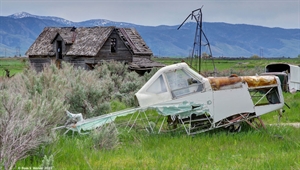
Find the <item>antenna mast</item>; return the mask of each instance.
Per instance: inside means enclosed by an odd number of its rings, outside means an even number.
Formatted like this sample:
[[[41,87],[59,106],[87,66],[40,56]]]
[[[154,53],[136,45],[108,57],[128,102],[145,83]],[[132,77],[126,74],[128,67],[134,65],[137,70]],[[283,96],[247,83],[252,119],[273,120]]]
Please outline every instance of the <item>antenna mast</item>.
[[[179,30],[187,20],[190,16],[192,21],[194,18],[197,23],[193,46],[192,54],[190,64],[191,67],[193,67],[193,59],[194,57],[197,58],[198,62],[196,64],[196,68],[198,64],[198,70],[196,69],[199,73],[201,72],[202,56],[201,50],[201,46],[206,46],[207,44],[209,51],[209,56],[207,56],[212,58],[212,54],[209,42],[202,28],[202,10],[201,10],[203,6],[200,8],[192,11],[192,13],[188,15],[188,16],[178,28]],[[214,74],[215,72],[215,65],[213,59],[212,60],[212,61],[214,69]],[[204,38],[204,40],[202,40],[202,35]],[[201,42],[204,41],[206,42]],[[203,43],[205,44],[202,44]]]

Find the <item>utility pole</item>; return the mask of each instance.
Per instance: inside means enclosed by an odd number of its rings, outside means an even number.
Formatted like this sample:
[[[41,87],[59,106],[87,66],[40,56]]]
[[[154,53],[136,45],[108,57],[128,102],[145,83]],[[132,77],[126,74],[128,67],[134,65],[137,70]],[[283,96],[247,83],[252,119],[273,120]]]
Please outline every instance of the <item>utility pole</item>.
[[[15,56],[18,57],[20,54],[20,47],[16,47],[16,52]]]
[[[263,49],[261,47],[260,52],[260,58],[263,58]]]

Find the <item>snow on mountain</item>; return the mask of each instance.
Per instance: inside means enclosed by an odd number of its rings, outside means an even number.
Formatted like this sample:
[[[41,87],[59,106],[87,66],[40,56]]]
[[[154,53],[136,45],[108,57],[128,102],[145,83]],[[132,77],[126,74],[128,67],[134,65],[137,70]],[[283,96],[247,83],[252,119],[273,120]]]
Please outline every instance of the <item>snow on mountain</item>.
[[[81,22],[76,23],[75,27],[76,25],[85,26],[120,26],[124,27],[128,26],[126,27],[139,26],[134,24],[122,22],[116,22],[104,19],[92,19],[94,20],[89,20]]]
[[[19,12],[21,13],[17,13],[7,16],[15,19],[18,19],[22,18],[31,17],[41,19],[45,19],[55,21],[65,25],[72,26],[74,25],[74,22],[61,18],[57,17],[49,16],[43,16],[33,15],[29,13],[25,12]]]
[[[43,16],[33,15],[29,13],[25,12],[19,12],[21,13],[17,13],[7,16],[16,19],[31,17],[41,19],[45,19],[54,21],[59,23],[63,25],[70,26],[123,26],[121,27],[128,26],[137,26],[137,25],[129,23],[121,22],[116,22],[104,19],[95,19],[79,22],[75,22],[61,18],[57,17],[49,16]]]
[[[26,12],[19,12],[21,13],[17,13],[7,16],[15,19],[28,17],[32,17],[34,16]]]

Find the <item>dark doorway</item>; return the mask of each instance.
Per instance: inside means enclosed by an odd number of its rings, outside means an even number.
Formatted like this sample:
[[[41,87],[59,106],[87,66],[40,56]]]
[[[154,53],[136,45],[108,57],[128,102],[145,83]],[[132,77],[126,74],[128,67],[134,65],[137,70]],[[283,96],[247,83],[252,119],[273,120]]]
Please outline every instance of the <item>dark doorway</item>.
[[[115,53],[117,49],[116,50],[117,45],[116,42],[117,44],[116,39],[117,38],[111,38],[111,52],[114,53]]]
[[[61,41],[57,41],[57,51],[58,57],[57,55],[58,59],[62,59],[62,42]]]
[[[283,72],[285,71],[289,73],[290,71],[290,66],[287,64],[281,63],[277,63],[279,64],[270,64],[266,66],[266,72]]]

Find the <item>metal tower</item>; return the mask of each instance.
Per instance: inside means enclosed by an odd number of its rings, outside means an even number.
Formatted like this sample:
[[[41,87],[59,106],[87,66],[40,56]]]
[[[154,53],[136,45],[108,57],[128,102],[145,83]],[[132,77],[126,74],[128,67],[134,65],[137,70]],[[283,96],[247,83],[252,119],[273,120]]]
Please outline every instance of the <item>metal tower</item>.
[[[194,40],[192,54],[191,53],[190,67],[194,68],[195,69],[200,73],[201,73],[202,57],[202,52],[201,47],[203,46],[207,46],[209,50],[208,58],[211,58],[214,70],[214,74],[215,72],[215,65],[212,56],[212,54],[209,42],[202,28],[202,10],[201,12],[202,7],[198,9],[192,11],[192,13],[188,15],[188,16],[178,28],[179,30],[186,21],[190,16],[192,21],[194,18],[197,23],[196,26],[196,30]],[[193,59],[196,58],[197,62],[197,63],[193,65]],[[193,67],[195,66],[194,65],[198,66],[198,69]]]

